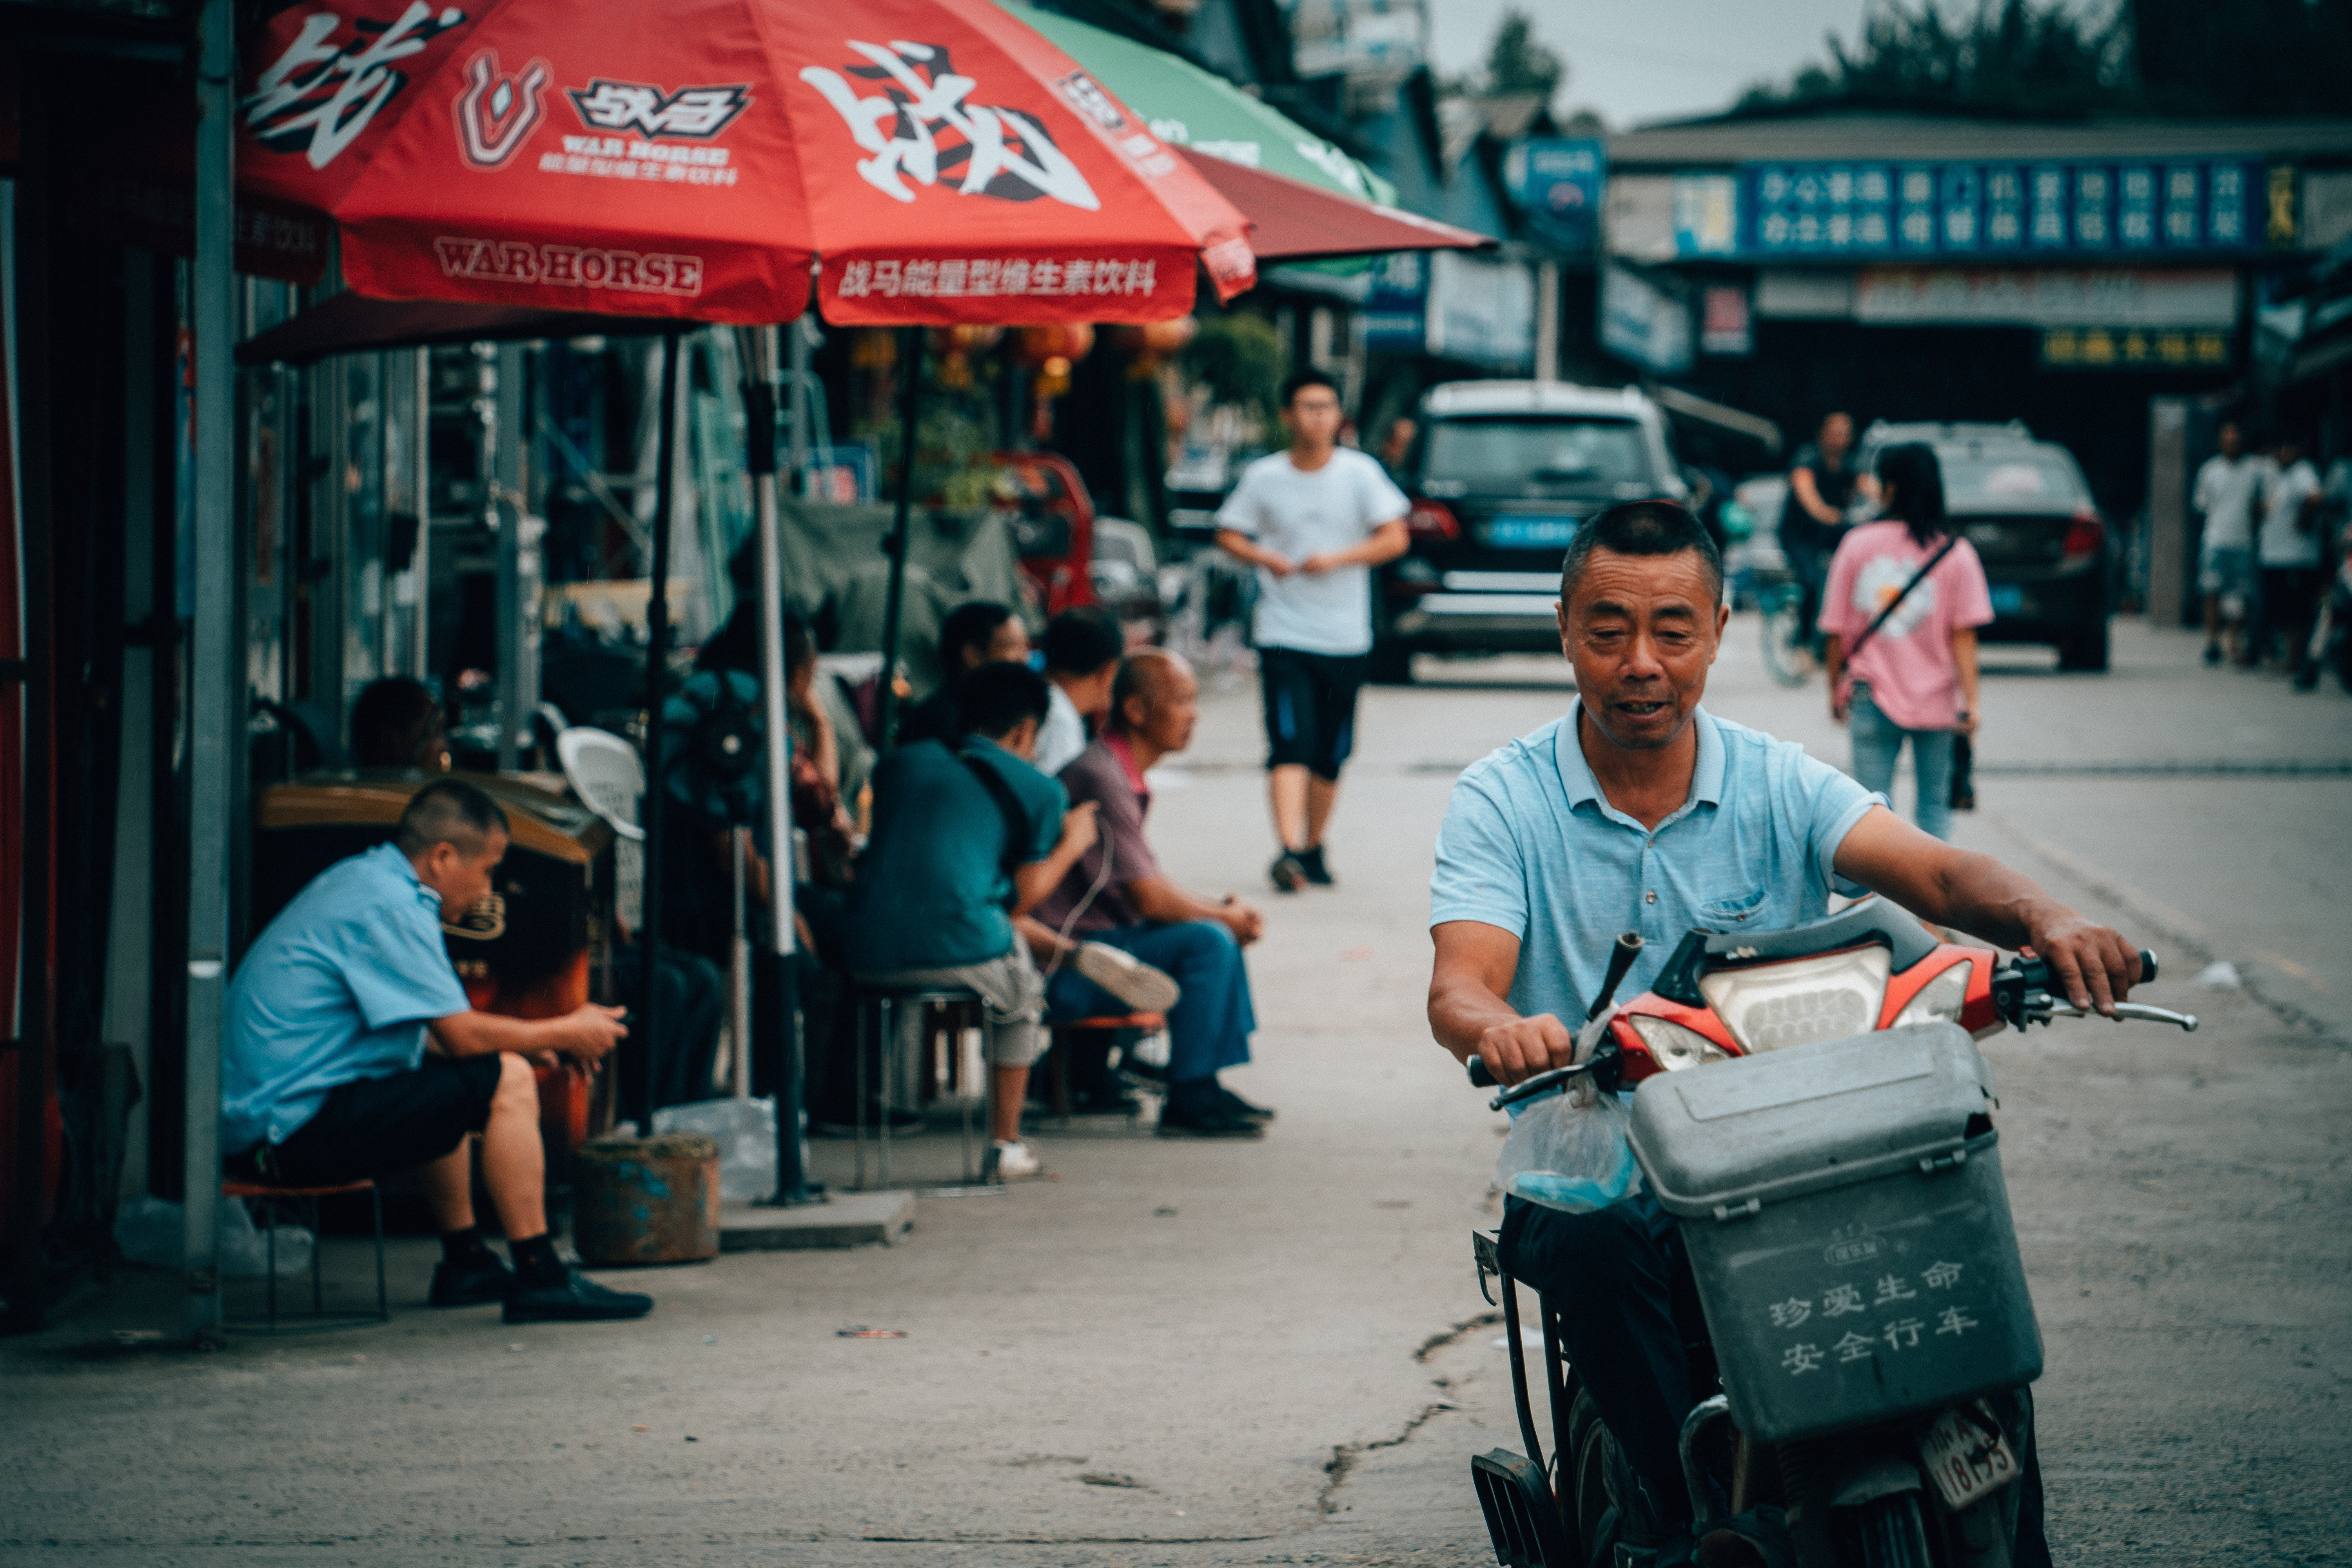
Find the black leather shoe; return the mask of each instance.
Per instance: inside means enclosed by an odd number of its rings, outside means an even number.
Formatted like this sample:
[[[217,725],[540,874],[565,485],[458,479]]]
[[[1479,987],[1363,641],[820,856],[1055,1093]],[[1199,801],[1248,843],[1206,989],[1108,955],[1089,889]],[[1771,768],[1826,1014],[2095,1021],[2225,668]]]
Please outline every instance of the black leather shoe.
[[[1184,1105],[1172,1098],[1163,1108],[1157,1128],[1159,1136],[1222,1139],[1258,1139],[1264,1137],[1264,1126],[1238,1114],[1220,1103]]]
[[[640,1318],[651,1310],[655,1303],[650,1296],[614,1291],[589,1280],[576,1269],[567,1269],[564,1282],[557,1286],[531,1286],[519,1282],[505,1302],[504,1321],[513,1323],[539,1321],[616,1320]]]
[[[1220,1084],[1219,1092],[1223,1105],[1234,1115],[1259,1124],[1270,1123],[1276,1119],[1277,1113],[1274,1109],[1259,1105],[1250,1101]]]
[[[484,1249],[460,1262],[443,1261],[435,1268],[428,1303],[435,1308],[462,1307],[507,1300],[518,1285],[515,1273],[494,1255]]]

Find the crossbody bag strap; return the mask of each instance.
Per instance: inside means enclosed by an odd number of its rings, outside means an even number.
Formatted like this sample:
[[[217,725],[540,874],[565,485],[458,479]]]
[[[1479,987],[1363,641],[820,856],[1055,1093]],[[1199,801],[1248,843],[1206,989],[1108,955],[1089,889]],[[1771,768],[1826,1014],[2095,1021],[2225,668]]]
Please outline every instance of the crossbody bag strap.
[[[1017,871],[1026,859],[1027,837],[1030,830],[1029,821],[1011,786],[995,768],[971,751],[959,750],[955,754],[988,793],[1003,817],[1005,833],[1004,847],[999,857],[999,869],[1013,892],[1007,896],[1017,900]]]
[[[1944,543],[1905,584],[1897,595],[1884,607],[1846,652],[1844,657],[1848,664],[1896,612],[1911,594],[1959,542],[1958,535],[1954,533],[1948,536]]]

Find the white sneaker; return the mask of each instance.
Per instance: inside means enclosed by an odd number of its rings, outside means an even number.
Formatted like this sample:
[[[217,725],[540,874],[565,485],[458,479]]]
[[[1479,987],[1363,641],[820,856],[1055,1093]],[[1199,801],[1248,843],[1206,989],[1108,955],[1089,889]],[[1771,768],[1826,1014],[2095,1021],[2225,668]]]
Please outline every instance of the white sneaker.
[[[1100,942],[1079,942],[1070,963],[1079,974],[1139,1012],[1164,1013],[1181,999],[1181,988],[1171,976],[1118,948]]]
[[[993,1141],[992,1150],[994,1170],[998,1179],[1006,1180],[1035,1176],[1042,1169],[1042,1163],[1033,1147],[1023,1141]]]

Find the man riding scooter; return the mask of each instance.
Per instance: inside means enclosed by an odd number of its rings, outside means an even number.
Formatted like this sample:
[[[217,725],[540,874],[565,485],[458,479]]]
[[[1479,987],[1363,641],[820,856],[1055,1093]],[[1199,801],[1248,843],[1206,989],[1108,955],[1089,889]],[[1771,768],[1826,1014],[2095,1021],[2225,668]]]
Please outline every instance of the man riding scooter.
[[[1465,1063],[1475,1056],[1506,1086],[1572,1062],[1575,1033],[1618,932],[1638,930],[1645,944],[1620,994],[1643,991],[1686,930],[1783,930],[1822,918],[1831,894],[1877,892],[1917,915],[2009,948],[2032,947],[2074,1005],[2108,1014],[2140,977],[2137,949],[1990,857],[1964,852],[1918,831],[1845,775],[1792,745],[1711,715],[1699,704],[1728,618],[1719,553],[1699,521],[1672,502],[1618,505],[1585,524],[1566,553],[1558,614],[1563,649],[1575,669],[1579,702],[1567,716],[1488,755],[1457,781],[1437,845],[1431,918],[1436,954],[1427,1012],[1435,1039]],[[1507,1271],[1559,1306],[1567,1352],[1642,1485],[1625,1523],[1628,1544],[1665,1547],[1689,1528],[1676,1436],[1701,1392],[1691,1389],[1672,1304],[1676,1280],[1688,1271],[1674,1223],[1645,1193],[1581,1215],[1508,1199],[1500,1243]],[[2038,1472],[2027,1449],[2016,1564],[2044,1565]]]

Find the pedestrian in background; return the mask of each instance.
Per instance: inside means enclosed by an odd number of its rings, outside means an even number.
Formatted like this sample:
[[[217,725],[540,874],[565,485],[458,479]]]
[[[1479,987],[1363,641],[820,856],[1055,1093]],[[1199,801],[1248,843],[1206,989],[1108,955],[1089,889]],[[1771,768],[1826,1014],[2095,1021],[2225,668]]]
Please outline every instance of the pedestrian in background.
[[[1955,733],[1973,736],[1979,725],[1976,628],[1993,620],[1989,587],[1979,559],[1967,540],[1948,535],[1940,467],[1933,448],[1921,442],[1891,447],[1878,459],[1877,475],[1885,518],[1851,529],[1831,563],[1820,628],[1828,637],[1825,656],[1833,719],[1852,726],[1853,777],[1867,790],[1891,798],[1897,755],[1908,740],[1919,792],[1914,818],[1922,831],[1948,839]]]
[[[988,601],[971,601],[953,609],[941,623],[939,651],[940,684],[928,697],[899,716],[895,741],[898,745],[927,739],[951,744],[963,733],[957,692],[962,681],[975,671],[993,663],[1028,664],[1032,648],[1025,624],[1012,608]]]
[[[1847,512],[1858,489],[1867,492],[1868,481],[1853,468],[1853,421],[1848,413],[1833,411],[1824,416],[1814,441],[1800,448],[1791,460],[1787,491],[1778,528],[1779,542],[1805,595],[1800,607],[1801,624],[1811,626],[1821,612],[1827,566],[1847,530]]]
[[[2213,667],[2222,662],[2225,637],[2238,663],[2252,663],[2254,654],[2246,628],[2255,590],[2252,551],[2254,518],[2268,464],[2265,458],[2247,451],[2242,424],[2226,419],[2218,430],[2219,452],[2199,468],[2191,504],[2204,521],[2200,553],[2200,587],[2202,594],[2206,638],[2204,663]]]
[[[1053,777],[1086,750],[1101,721],[1108,717],[1111,692],[1125,648],[1125,632],[1117,617],[1099,608],[1087,607],[1063,611],[1048,623],[1042,642],[1045,674],[1049,685],[1050,712],[1038,739],[1034,766]]]
[[[2265,644],[2276,637],[2284,640],[2283,658],[2293,672],[2295,689],[2307,690],[2315,688],[2318,670],[2311,651],[2312,635],[2321,595],[2326,586],[2320,524],[2324,489],[2316,467],[2305,458],[2300,438],[2290,432],[2276,443],[2263,487],[2262,513],[2256,548]]]
[[[1252,462],[1217,515],[1218,542],[1228,553],[1257,569],[1258,593],[1254,623],[1268,741],[1271,808],[1281,846],[1269,875],[1283,892],[1332,881],[1324,859],[1322,838],[1336,800],[1340,770],[1351,750],[1355,709],[1372,643],[1370,569],[1406,552],[1408,500],[1373,457],[1337,443],[1344,421],[1337,385],[1328,374],[1310,369],[1293,374],[1281,385],[1282,419],[1290,435],[1289,447]]]

